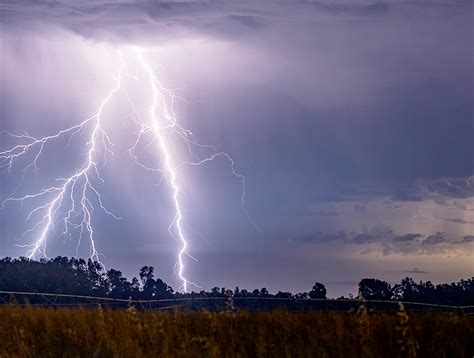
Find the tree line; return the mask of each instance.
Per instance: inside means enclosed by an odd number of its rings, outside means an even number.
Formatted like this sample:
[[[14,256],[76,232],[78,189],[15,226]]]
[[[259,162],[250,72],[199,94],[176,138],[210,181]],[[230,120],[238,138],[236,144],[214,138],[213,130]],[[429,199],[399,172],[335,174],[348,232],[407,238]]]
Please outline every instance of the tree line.
[[[101,263],[90,260],[86,260],[79,258],[58,257],[51,259],[43,259],[36,261],[22,257],[15,259],[7,257],[0,260],[0,290],[4,291],[50,293],[105,297],[121,299],[148,300],[170,298],[219,297],[266,298],[309,299],[327,299],[327,291],[323,283],[316,282],[308,292],[296,293],[279,291],[274,295],[265,288],[249,290],[237,287],[231,290],[221,287],[215,287],[208,291],[203,290],[198,292],[184,293],[176,292],[161,279],[155,278],[153,266],[143,266],[139,271],[138,278],[134,277],[129,281],[121,272],[112,268],[106,271]],[[418,302],[451,305],[474,305],[474,277],[469,279],[451,283],[434,284],[429,281],[416,282],[411,278],[406,277],[394,285],[375,278],[364,278],[359,283],[358,299],[375,300],[388,300]]]

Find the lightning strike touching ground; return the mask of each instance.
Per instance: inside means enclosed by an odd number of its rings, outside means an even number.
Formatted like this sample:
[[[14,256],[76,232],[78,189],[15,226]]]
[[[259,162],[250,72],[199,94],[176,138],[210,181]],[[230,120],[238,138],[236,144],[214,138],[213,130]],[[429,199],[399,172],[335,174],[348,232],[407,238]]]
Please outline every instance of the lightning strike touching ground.
[[[162,154],[166,174],[168,178],[172,192],[172,196],[175,210],[175,216],[173,222],[175,225],[181,247],[178,253],[178,275],[182,282],[182,290],[187,293],[188,280],[184,277],[184,270],[183,255],[187,252],[186,250],[188,245],[182,229],[182,212],[179,197],[179,187],[177,183],[177,176],[174,164],[169,151],[163,131],[163,129],[173,129],[177,126],[174,114],[169,111],[165,101],[158,88],[159,84],[151,67],[145,61],[142,51],[138,50],[138,54],[140,61],[148,75],[153,94],[153,99],[150,108],[150,119],[154,134],[158,140],[159,148]],[[163,124],[161,124],[157,114],[159,96],[162,100],[162,117]],[[170,225],[170,234],[173,236]],[[183,131],[183,135],[188,134]]]
[[[177,256],[177,273],[182,282],[181,289],[186,293],[188,284],[194,284],[185,278],[184,271],[184,254],[194,259],[187,251],[188,244],[184,232],[182,224],[183,220],[182,207],[180,200],[180,187],[178,181],[179,168],[184,165],[198,166],[222,157],[229,161],[233,175],[241,181],[242,187],[241,205],[248,217],[244,206],[245,196],[245,177],[236,171],[234,161],[230,155],[225,152],[219,151],[213,146],[198,143],[194,140],[192,132],[179,125],[173,107],[176,96],[161,83],[151,65],[146,59],[142,49],[136,48],[135,51],[142,66],[147,76],[152,93],[152,103],[149,109],[150,124],[141,123],[141,130],[134,149],[143,134],[152,131],[158,148],[161,154],[163,165],[162,173],[167,177],[170,186],[175,212],[174,219],[169,228],[170,235],[177,238],[181,246]],[[186,145],[190,153],[196,160],[177,163],[173,158],[168,141],[172,137],[179,139]],[[208,149],[210,155],[200,159],[194,153],[193,149]],[[176,233],[173,233],[173,226]]]
[[[195,260],[188,252],[188,242],[185,234],[182,199],[182,189],[180,168],[185,165],[199,166],[220,158],[228,161],[233,175],[241,182],[242,188],[241,206],[249,220],[258,229],[244,208],[245,194],[245,177],[236,171],[234,159],[229,155],[213,146],[199,143],[195,140],[191,131],[182,127],[178,122],[173,108],[175,100],[180,98],[161,83],[152,64],[145,56],[143,49],[135,47],[130,50],[117,50],[120,61],[120,68],[115,77],[115,85],[105,98],[99,102],[97,113],[78,124],[62,130],[53,135],[37,138],[28,134],[18,135],[7,132],[2,133],[22,143],[0,152],[0,167],[5,169],[4,174],[12,172],[15,163],[18,159],[32,155],[33,159],[23,168],[23,176],[32,168],[37,172],[39,159],[43,157],[45,147],[61,137],[68,137],[68,146],[75,135],[90,128],[90,134],[86,145],[88,149],[83,163],[68,177],[56,179],[60,184],[43,189],[35,193],[5,199],[2,204],[2,209],[13,202],[22,203],[29,200],[47,200],[27,213],[26,223],[41,214],[37,220],[19,239],[35,234],[37,240],[33,243],[17,245],[28,248],[26,255],[30,259],[40,254],[46,257],[46,246],[48,238],[56,235],[56,227],[60,224],[63,228],[62,235],[71,238],[77,231],[78,241],[76,248],[76,256],[83,240],[86,236],[90,243],[90,258],[100,262],[95,240],[92,222],[92,215],[96,206],[115,219],[120,219],[104,206],[101,194],[94,184],[104,182],[99,172],[100,161],[105,166],[107,155],[114,155],[112,141],[103,126],[103,111],[115,95],[122,94],[132,109],[131,119],[137,127],[135,144],[127,151],[136,164],[147,171],[160,174],[160,183],[163,178],[167,180],[174,209],[174,217],[168,229],[170,234],[179,244],[175,272],[182,283],[180,289],[186,293],[190,284],[194,284],[185,277],[185,255]],[[142,80],[142,73],[151,102],[145,111],[144,121],[123,84],[126,75],[138,81]],[[137,153],[139,148],[146,141],[146,148],[156,153],[161,163],[161,167],[153,167],[141,161]],[[172,149],[183,144],[192,160],[179,160]],[[135,65],[135,73],[131,75],[124,74],[129,60]],[[209,153],[203,157],[203,152]],[[97,155],[102,151],[102,156]]]
[[[112,142],[102,126],[102,114],[105,107],[120,88],[125,64],[120,55],[121,64],[119,72],[117,73],[115,86],[105,98],[100,102],[96,113],[79,124],[60,131],[53,135],[37,138],[27,135],[11,135],[16,138],[26,140],[27,144],[19,144],[7,150],[0,152],[0,166],[6,167],[6,171],[11,172],[15,160],[36,150],[33,161],[24,168],[24,174],[32,166],[37,170],[39,157],[43,154],[44,146],[62,136],[69,136],[68,144],[74,135],[92,125],[92,129],[89,140],[86,144],[89,148],[85,160],[79,169],[69,177],[57,179],[62,185],[50,187],[33,194],[8,198],[2,202],[2,207],[11,202],[23,202],[30,199],[38,199],[53,193],[52,199],[45,204],[35,208],[27,215],[26,222],[30,220],[34,214],[43,210],[45,214],[34,225],[23,234],[21,238],[38,230],[40,232],[35,244],[21,245],[29,248],[25,255],[32,260],[38,253],[46,257],[46,245],[48,236],[55,233],[56,221],[62,221],[64,228],[63,234],[70,236],[70,228],[79,230],[79,238],[76,253],[84,235],[88,236],[90,243],[90,258],[99,262],[99,256],[94,238],[94,231],[92,223],[92,214],[94,207],[89,195],[95,196],[100,208],[109,215],[118,219],[114,214],[107,210],[103,204],[101,195],[94,185],[92,179],[103,180],[100,176],[95,155],[100,144],[105,152],[114,155],[111,150]],[[62,220],[55,220],[65,200],[70,200],[70,206]],[[72,221],[73,215],[78,216],[80,221],[76,223]],[[80,192],[79,198],[75,197],[76,189]]]

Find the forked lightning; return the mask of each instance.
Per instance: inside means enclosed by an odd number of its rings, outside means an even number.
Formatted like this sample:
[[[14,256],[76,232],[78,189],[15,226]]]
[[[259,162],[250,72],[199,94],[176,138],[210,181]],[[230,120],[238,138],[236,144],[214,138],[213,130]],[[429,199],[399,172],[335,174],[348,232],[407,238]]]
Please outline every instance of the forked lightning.
[[[228,153],[217,150],[214,146],[201,144],[194,139],[192,132],[180,125],[173,108],[177,96],[160,81],[152,63],[146,58],[144,49],[135,48],[116,51],[121,64],[116,74],[113,87],[105,98],[98,102],[97,113],[77,124],[45,137],[36,137],[28,134],[16,135],[9,132],[2,133],[20,142],[7,149],[0,151],[0,167],[4,169],[5,175],[13,171],[20,158],[32,158],[23,169],[24,176],[32,169],[37,170],[40,158],[45,155],[45,147],[52,145],[61,137],[68,138],[68,144],[76,134],[89,131],[84,161],[69,176],[57,179],[58,183],[34,193],[9,197],[2,202],[2,208],[15,202],[22,204],[27,201],[43,201],[29,212],[26,218],[27,223],[34,221],[22,235],[22,241],[31,236],[37,237],[33,243],[19,245],[26,248],[26,256],[31,259],[39,255],[46,256],[47,239],[60,236],[77,237],[76,255],[81,244],[86,237],[90,244],[90,258],[100,262],[96,241],[94,236],[93,213],[96,207],[116,219],[120,219],[105,206],[97,183],[105,184],[100,174],[101,164],[105,166],[107,155],[114,155],[112,141],[103,124],[105,120],[104,112],[115,96],[123,96],[133,109],[132,120],[139,130],[129,134],[137,136],[134,144],[128,152],[136,164],[146,170],[160,173],[167,181],[174,209],[174,218],[169,227],[170,235],[177,240],[179,245],[175,270],[182,283],[180,289],[186,293],[191,282],[185,276],[185,256],[191,257],[188,252],[188,243],[183,224],[182,194],[179,169],[185,165],[198,166],[222,157],[228,161],[233,174],[242,183],[242,208],[248,217],[244,207],[245,193],[245,177],[237,172],[234,161]],[[123,83],[128,62],[132,62],[145,78],[151,102],[146,108],[144,117],[136,115],[137,110]],[[160,167],[155,168],[143,163],[137,154],[139,146],[146,142],[153,146],[161,163]],[[172,148],[184,144],[195,161],[179,160],[174,154]],[[208,152],[208,156],[202,157],[202,151]],[[133,77],[140,81],[140,77],[136,73]],[[59,234],[56,230],[59,226],[62,230]]]

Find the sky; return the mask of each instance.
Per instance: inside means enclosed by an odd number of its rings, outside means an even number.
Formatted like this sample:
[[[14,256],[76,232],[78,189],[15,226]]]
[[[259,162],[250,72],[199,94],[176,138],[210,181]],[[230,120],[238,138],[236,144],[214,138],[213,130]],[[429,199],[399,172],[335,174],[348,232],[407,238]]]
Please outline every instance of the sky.
[[[212,145],[232,156],[235,171],[245,177],[245,187],[232,171],[231,163],[223,156],[199,166],[180,165],[177,180],[189,255],[184,257],[186,277],[204,290],[215,286],[255,288],[298,292],[310,290],[315,281],[326,283],[330,297],[356,293],[359,279],[373,276],[393,283],[408,275],[422,281],[447,282],[474,276],[474,136],[473,6],[471,1],[243,1],[239,2],[67,1],[42,2],[22,1],[0,3],[0,152],[29,141],[10,134],[41,138],[77,124],[94,114],[115,83],[122,52],[127,62],[123,83],[131,97],[118,93],[103,109],[103,126],[112,141],[114,155],[98,150],[94,154],[100,164],[100,177],[90,176],[105,205],[119,220],[99,209],[97,199],[92,194],[94,238],[101,262],[131,277],[144,265],[154,265],[156,274],[176,289],[181,282],[174,270],[180,243],[167,232],[175,214],[169,177],[145,170],[129,154],[139,129],[133,117],[145,118],[152,97],[145,72],[137,63],[134,50],[141,49],[162,84],[176,95],[173,108],[181,126],[190,130],[197,142]],[[21,202],[7,200],[38,192],[57,184],[59,179],[75,174],[87,155],[89,126],[75,136],[56,139],[45,145],[36,167],[27,165],[36,157],[37,147],[15,160],[11,168],[1,155],[0,200],[5,201],[0,210],[0,256],[23,257],[42,232],[45,206],[54,196],[46,195]],[[66,202],[54,218],[55,230],[47,234],[47,257],[59,255],[89,257],[91,243],[76,230],[64,236],[60,220],[68,210]],[[137,150],[141,163],[163,169],[163,157],[144,142]],[[180,138],[168,137],[175,162],[190,160]],[[199,161],[209,155],[207,149],[193,147],[193,153]],[[136,112],[132,112],[129,100],[135,102]]]

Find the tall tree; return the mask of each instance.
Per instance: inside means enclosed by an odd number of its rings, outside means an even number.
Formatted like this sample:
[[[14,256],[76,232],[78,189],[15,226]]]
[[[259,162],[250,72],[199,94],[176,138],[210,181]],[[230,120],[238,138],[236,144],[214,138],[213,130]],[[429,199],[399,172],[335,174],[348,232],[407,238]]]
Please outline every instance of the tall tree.
[[[359,283],[359,295],[366,299],[379,300],[389,300],[392,296],[392,290],[390,284],[384,281],[378,279],[372,278],[364,278]]]
[[[310,298],[317,299],[325,299],[327,298],[326,293],[327,295],[327,291],[323,283],[316,282],[309,293]]]

